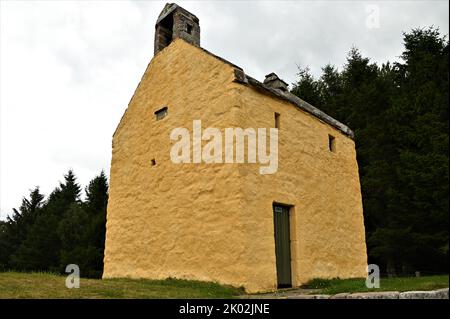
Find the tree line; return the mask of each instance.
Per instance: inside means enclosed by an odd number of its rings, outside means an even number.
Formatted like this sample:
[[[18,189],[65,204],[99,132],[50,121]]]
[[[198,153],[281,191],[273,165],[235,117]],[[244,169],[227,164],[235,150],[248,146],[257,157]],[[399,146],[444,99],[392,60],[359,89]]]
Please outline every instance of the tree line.
[[[332,65],[325,65],[319,78],[312,76],[308,68],[299,68],[299,78],[292,88],[293,93],[354,129],[362,192],[369,262],[381,265],[382,271],[392,274],[410,274],[416,271],[431,273],[448,272],[449,260],[449,200],[448,193],[449,179],[449,139],[448,130],[449,96],[448,39],[435,28],[413,29],[403,37],[404,47],[399,62],[377,65],[353,47],[348,54],[346,63],[341,71]]]
[[[39,271],[47,271],[59,273],[63,273],[67,264],[77,264],[80,268],[81,276],[96,278],[100,278],[103,271],[103,264],[106,216],[106,210],[108,198],[108,183],[106,175],[102,172],[88,183],[90,184],[85,188],[85,201],[80,199],[81,189],[72,170],[69,170],[64,179],[51,193],[45,201],[38,187],[31,191],[28,197],[23,198],[20,208],[13,211],[6,221],[0,221],[0,270]]]
[[[449,260],[449,202],[448,193],[449,177],[448,126],[449,96],[448,39],[435,28],[416,29],[404,34],[404,49],[399,62],[376,65],[354,48],[348,53],[347,61],[341,70],[332,65],[325,65],[319,78],[312,76],[307,68],[299,69],[299,78],[292,88],[293,93],[346,124],[355,131],[355,138],[362,190],[369,263],[379,264],[383,272],[391,274],[410,274],[417,270],[426,273],[448,272]],[[79,264],[82,276],[102,277],[108,183],[104,172],[94,178],[85,189],[85,200],[80,199],[81,189],[73,172],[69,171],[46,200],[37,187],[23,200],[19,210],[14,209],[6,221],[0,221],[0,270],[41,271],[64,272],[66,264]]]

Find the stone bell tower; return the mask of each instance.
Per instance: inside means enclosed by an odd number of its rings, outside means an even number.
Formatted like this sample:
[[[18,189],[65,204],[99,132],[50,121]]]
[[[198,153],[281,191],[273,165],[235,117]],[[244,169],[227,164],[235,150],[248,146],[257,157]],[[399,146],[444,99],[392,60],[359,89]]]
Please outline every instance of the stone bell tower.
[[[170,44],[175,38],[181,38],[190,43],[195,45],[200,46],[200,31],[199,20],[196,16],[174,3],[167,3],[159,16],[155,26],[154,54],[156,54]]]

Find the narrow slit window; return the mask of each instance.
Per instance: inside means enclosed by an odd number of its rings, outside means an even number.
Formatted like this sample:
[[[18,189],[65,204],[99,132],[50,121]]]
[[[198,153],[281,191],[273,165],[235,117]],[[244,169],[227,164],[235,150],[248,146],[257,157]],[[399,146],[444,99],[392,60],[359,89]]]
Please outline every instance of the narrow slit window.
[[[275,128],[279,129],[280,127],[280,115],[279,113],[275,113],[274,116],[275,124]]]
[[[151,159],[151,166],[155,166],[156,165],[156,161],[153,157],[153,159]]]
[[[330,135],[328,135],[328,141],[329,151],[334,152],[336,152],[336,138],[334,136]]]
[[[192,34],[192,32],[193,26],[189,24],[187,24],[186,31],[188,34]]]
[[[165,117],[166,117],[168,113],[168,108],[166,107],[164,107],[158,110],[154,113],[156,118],[156,120],[161,120]]]

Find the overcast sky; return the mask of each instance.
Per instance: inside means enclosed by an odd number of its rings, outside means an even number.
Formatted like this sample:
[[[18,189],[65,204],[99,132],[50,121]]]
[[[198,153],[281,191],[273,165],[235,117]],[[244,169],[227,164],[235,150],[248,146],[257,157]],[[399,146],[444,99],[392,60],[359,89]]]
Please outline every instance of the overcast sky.
[[[0,218],[4,218],[34,186],[40,185],[43,194],[48,195],[69,168],[73,168],[83,186],[103,169],[109,175],[112,135],[153,53],[154,24],[165,3],[157,1],[46,1],[0,1]],[[379,63],[396,60],[402,50],[402,31],[433,25],[440,28],[443,34],[448,34],[448,1],[325,1],[321,2],[299,1],[203,1],[197,2],[181,1],[176,2],[200,18],[202,47],[242,67],[246,73],[260,80],[268,73],[275,72],[289,83],[295,82],[297,65],[309,66],[314,75],[320,74],[320,68],[328,63],[341,67],[350,48],[355,45],[366,56]]]

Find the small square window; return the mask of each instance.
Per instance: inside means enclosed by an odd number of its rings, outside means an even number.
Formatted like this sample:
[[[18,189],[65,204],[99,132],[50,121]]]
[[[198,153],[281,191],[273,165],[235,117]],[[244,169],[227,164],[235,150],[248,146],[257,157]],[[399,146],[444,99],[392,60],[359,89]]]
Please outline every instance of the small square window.
[[[158,110],[154,113],[156,118],[156,120],[161,120],[165,117],[166,117],[168,113],[168,108],[166,107],[164,107]]]
[[[336,152],[336,138],[334,136],[330,135],[328,135],[328,141],[329,151],[334,152]]]

